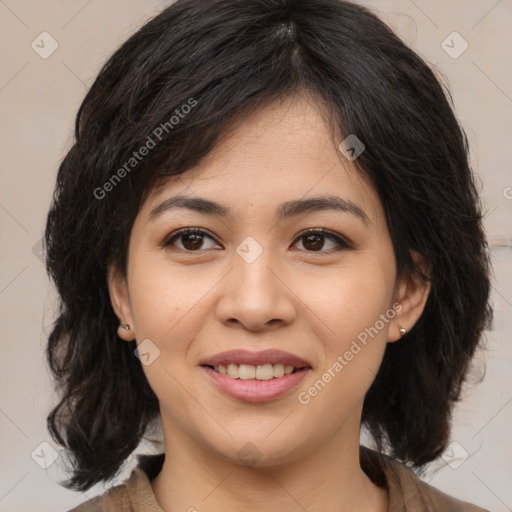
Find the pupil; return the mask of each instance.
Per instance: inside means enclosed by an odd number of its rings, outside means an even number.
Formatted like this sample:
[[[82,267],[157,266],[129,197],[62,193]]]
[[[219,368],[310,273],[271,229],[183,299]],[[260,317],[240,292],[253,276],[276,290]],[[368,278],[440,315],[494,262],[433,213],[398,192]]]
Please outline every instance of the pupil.
[[[183,235],[183,246],[187,249],[192,250],[200,248],[202,244],[202,235],[196,234],[185,234],[187,235]],[[186,240],[191,240],[192,238],[192,242],[191,244]]]
[[[309,248],[313,250],[319,250],[322,248],[323,244],[322,240],[322,235],[314,234],[313,234],[311,235],[306,236],[306,243],[304,243],[304,245],[307,249],[310,242],[310,241],[316,239],[317,243],[312,242],[312,246],[311,248],[311,244]]]

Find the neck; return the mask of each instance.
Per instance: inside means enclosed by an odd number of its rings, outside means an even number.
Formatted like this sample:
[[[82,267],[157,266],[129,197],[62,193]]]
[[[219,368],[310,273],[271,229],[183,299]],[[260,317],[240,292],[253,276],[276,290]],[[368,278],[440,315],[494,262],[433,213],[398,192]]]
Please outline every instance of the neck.
[[[176,432],[166,438],[165,445],[166,456],[161,472],[151,483],[157,501],[166,512],[184,511],[233,512],[244,509],[254,512],[284,512],[300,510],[321,510],[325,512],[386,512],[388,508],[388,498],[385,490],[376,486],[361,469],[359,458],[359,427],[356,436],[346,436],[343,428],[331,435],[329,443],[325,443],[307,454],[297,453],[294,458],[291,454],[286,463],[273,464],[263,456],[254,466],[248,466],[234,462],[204,447],[189,437]]]

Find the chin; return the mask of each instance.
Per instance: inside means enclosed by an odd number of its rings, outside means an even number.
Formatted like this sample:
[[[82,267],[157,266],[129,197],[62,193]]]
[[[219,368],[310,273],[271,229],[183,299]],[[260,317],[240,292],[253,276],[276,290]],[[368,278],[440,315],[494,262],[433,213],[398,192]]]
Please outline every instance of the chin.
[[[214,452],[228,462],[243,466],[254,467],[271,467],[289,464],[301,458],[304,454],[304,444],[298,440],[293,439],[293,445],[291,442],[287,443],[284,439],[277,437],[273,440],[269,439],[268,432],[257,436],[249,436],[245,435],[239,439],[230,439],[229,444],[229,450],[227,446],[211,446]],[[291,433],[286,437],[289,442],[293,436]]]

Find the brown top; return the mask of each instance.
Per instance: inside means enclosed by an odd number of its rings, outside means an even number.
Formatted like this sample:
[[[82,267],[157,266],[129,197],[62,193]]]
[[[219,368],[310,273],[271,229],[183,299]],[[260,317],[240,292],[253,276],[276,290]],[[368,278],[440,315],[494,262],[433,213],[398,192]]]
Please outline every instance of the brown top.
[[[489,512],[489,511],[468,503],[453,498],[424,482],[415,475],[411,469],[387,456],[365,447],[361,446],[360,455],[361,467],[376,485],[387,488],[389,500],[388,512]],[[150,481],[157,476],[162,467],[165,454],[139,457],[139,465],[132,471],[131,475],[123,484],[113,487],[101,495],[91,499],[67,512],[164,512],[157,501],[152,489]]]

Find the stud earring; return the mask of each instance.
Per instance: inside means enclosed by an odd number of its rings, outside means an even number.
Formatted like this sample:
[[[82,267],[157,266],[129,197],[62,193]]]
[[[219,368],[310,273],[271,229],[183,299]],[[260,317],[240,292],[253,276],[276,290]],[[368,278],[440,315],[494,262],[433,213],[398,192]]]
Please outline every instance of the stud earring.
[[[121,324],[121,327],[124,329],[128,331],[129,329],[130,331],[130,325],[128,324]]]
[[[404,328],[399,325],[399,330],[402,338],[408,331]]]

